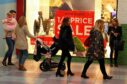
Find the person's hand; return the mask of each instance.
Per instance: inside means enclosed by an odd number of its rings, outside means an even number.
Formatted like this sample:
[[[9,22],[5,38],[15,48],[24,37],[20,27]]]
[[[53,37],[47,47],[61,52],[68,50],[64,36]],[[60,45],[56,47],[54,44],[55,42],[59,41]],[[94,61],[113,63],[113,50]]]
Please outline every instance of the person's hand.
[[[114,33],[114,36],[117,37],[118,35],[118,33]]]

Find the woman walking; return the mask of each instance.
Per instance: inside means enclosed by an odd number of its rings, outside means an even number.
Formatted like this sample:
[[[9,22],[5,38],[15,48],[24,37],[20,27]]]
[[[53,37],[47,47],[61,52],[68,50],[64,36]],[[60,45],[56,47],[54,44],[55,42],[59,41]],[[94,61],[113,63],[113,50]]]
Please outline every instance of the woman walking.
[[[18,50],[19,62],[19,70],[24,71],[26,71],[26,67],[25,69],[24,64],[28,56],[28,47],[27,36],[31,38],[36,38],[34,36],[29,33],[26,20],[25,16],[21,16],[18,21],[18,25],[16,29],[16,49]]]
[[[62,53],[60,61],[58,65],[58,70],[57,68],[56,76],[58,76],[63,77],[64,75],[60,73],[60,70],[63,63],[66,57],[68,58],[67,62],[68,72],[67,70],[67,75],[69,75],[73,76],[74,74],[73,72],[72,74],[71,67],[71,60],[72,58],[70,53],[68,52],[70,51],[74,51],[74,44],[72,36],[72,30],[70,24],[70,18],[69,17],[65,17],[62,22],[62,24],[60,28],[59,40],[59,44],[62,51]]]
[[[84,69],[83,69],[81,77],[84,78],[89,78],[86,74],[86,72],[88,68],[93,61],[94,60],[98,60],[99,64],[100,64],[100,68],[103,75],[103,79],[111,79],[112,77],[113,76],[108,76],[105,69],[104,54],[104,42],[103,35],[102,35],[104,31],[103,32],[104,27],[103,29],[104,25],[104,21],[103,21],[100,19],[96,21],[95,24],[94,28],[90,31],[90,47],[89,45],[88,50],[86,54],[86,55],[88,58],[88,59],[85,65],[84,64]]]

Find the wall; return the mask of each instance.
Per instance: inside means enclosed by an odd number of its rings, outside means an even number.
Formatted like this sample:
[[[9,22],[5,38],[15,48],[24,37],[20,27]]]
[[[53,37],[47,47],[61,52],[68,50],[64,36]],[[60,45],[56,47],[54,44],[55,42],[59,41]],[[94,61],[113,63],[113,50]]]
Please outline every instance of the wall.
[[[10,9],[16,10],[16,0],[0,0],[0,61],[2,56],[3,57],[4,56],[6,49],[7,51],[6,41],[3,39],[1,38],[4,37],[4,32],[3,31],[2,24],[1,20],[5,18],[6,17],[6,13],[10,10],[12,10]]]
[[[126,19],[127,14],[127,10],[126,6],[127,4],[127,0],[118,0],[118,18],[120,23],[123,24],[127,24],[127,17]]]
[[[127,50],[127,35],[126,37],[127,33],[127,17],[126,19],[127,14],[127,10],[126,6],[127,0],[118,0],[118,12],[117,16],[120,23],[121,25],[122,23],[123,37],[124,41],[125,39],[125,45],[124,49],[125,47],[124,51],[120,51],[119,58],[119,63],[122,64],[127,65],[127,52],[126,54]]]

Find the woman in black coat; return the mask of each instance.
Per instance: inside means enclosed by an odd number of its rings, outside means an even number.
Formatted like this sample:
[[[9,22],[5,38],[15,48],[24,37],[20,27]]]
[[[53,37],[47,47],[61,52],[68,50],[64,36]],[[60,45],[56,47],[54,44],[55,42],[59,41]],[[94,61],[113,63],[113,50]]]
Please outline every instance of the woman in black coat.
[[[70,51],[74,51],[74,44],[72,34],[72,30],[70,24],[70,18],[66,17],[65,17],[62,22],[62,24],[60,28],[59,40],[59,44],[62,51],[61,59],[60,60],[56,74],[56,78],[58,76],[63,77],[64,75],[60,73],[61,67],[65,59],[65,57],[68,57],[67,64],[68,69],[67,74],[68,75],[74,76],[72,75],[74,75],[71,71],[71,60],[72,58],[70,53],[68,52]]]
[[[117,63],[118,58],[119,46],[120,45],[118,45],[121,39],[122,35],[122,28],[123,27],[119,26],[118,20],[115,18],[116,19],[112,19],[111,24],[109,27],[108,33],[110,37],[110,40],[109,45],[111,50],[110,57],[110,65],[112,68],[113,64],[113,59],[114,61],[114,63],[117,68],[118,66],[118,61]],[[114,60],[113,58],[113,51],[114,52]]]

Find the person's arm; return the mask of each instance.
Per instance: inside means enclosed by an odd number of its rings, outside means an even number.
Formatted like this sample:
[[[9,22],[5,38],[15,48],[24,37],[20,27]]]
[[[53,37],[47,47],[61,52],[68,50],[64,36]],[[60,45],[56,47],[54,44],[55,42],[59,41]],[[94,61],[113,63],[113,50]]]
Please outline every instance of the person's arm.
[[[27,26],[25,24],[24,29],[25,33],[28,37],[33,38],[37,38],[35,36],[30,33]]]
[[[120,25],[119,30],[119,34],[121,38],[122,36],[122,27]]]

